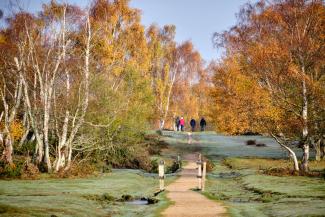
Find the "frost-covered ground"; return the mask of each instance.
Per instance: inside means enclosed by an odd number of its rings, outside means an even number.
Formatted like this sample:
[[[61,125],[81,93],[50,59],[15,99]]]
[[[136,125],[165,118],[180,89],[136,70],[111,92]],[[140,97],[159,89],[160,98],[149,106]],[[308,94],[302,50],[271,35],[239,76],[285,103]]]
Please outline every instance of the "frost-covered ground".
[[[260,217],[267,216],[325,216],[325,179],[312,177],[286,176],[282,177],[276,176],[271,176],[263,174],[263,170],[275,168],[291,167],[292,163],[288,158],[287,153],[271,138],[260,136],[225,136],[211,132],[199,133],[194,133],[192,143],[188,145],[188,138],[187,133],[164,132],[166,139],[171,145],[171,149],[165,152],[168,156],[177,153],[181,155],[187,152],[200,152],[214,162],[215,166],[213,172],[209,173],[207,182],[205,195],[209,198],[221,201],[228,207],[229,215],[234,216]],[[310,162],[311,170],[324,171],[325,167],[325,161],[320,163]],[[264,143],[267,147],[246,146],[246,140],[256,140],[256,143]],[[295,149],[296,153],[301,157],[301,150]]]
[[[157,177],[149,176],[138,170],[115,170],[111,173],[92,178],[74,179],[53,179],[31,180],[0,180],[0,216],[68,216],[155,216],[159,210],[168,204],[163,193],[159,195],[160,202],[153,205],[135,205],[123,202],[115,202],[107,200],[97,201],[90,198],[101,198],[104,194],[108,200],[110,196],[117,199],[125,195],[130,195],[134,197],[146,197],[153,196],[153,194],[158,188],[158,181]],[[167,180],[172,180],[173,176]]]
[[[192,143],[188,145],[188,138],[187,133],[164,132],[164,139],[171,145],[162,153],[165,159],[175,159],[177,155],[182,155],[186,153],[200,152],[214,162],[215,168],[208,176],[205,195],[209,198],[221,201],[226,205],[231,216],[245,216],[250,217],[259,216],[325,216],[325,178],[297,177],[288,176],[282,177],[265,175],[260,171],[269,168],[291,166],[285,151],[270,138],[259,136],[225,136],[211,132],[194,133]],[[79,179],[52,179],[46,178],[39,180],[0,180],[0,216],[107,216],[155,216],[170,203],[166,198],[164,193],[159,195],[160,202],[154,205],[137,205],[121,202],[110,201],[110,197],[117,199],[125,195],[130,195],[134,197],[151,197],[158,187],[158,178],[150,174],[146,174],[138,170],[113,170],[113,172],[95,177]],[[246,140],[254,140],[258,143],[265,143],[267,147],[246,146]],[[325,170],[325,161],[321,163],[311,162],[312,169],[319,170]],[[167,184],[174,180],[175,176],[168,176]],[[103,201],[93,200],[103,197],[107,199]],[[297,149],[297,153],[302,153]]]

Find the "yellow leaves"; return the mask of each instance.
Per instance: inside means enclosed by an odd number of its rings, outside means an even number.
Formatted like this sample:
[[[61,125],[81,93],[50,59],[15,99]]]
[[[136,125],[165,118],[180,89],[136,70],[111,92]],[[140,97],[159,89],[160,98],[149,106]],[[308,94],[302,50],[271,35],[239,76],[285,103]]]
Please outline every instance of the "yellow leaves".
[[[10,132],[11,136],[15,141],[19,140],[22,136],[24,132],[24,128],[21,122],[19,121],[15,121],[11,124],[10,128]]]
[[[22,121],[16,120],[14,121],[13,121],[9,127],[9,130],[8,128],[11,137],[14,141],[18,141],[23,135],[24,131],[24,128],[21,122]],[[3,132],[4,127],[4,123],[1,123],[0,126],[0,128]]]
[[[94,41],[98,44],[94,50],[95,54],[101,58],[99,61],[112,71],[114,76],[120,76],[123,68],[130,65],[140,71],[145,75],[149,67],[149,55],[144,33],[144,28],[140,22],[138,10],[133,9],[128,6],[128,0],[118,0],[114,1],[100,0],[96,0],[91,9],[91,16],[93,31],[96,32]]]

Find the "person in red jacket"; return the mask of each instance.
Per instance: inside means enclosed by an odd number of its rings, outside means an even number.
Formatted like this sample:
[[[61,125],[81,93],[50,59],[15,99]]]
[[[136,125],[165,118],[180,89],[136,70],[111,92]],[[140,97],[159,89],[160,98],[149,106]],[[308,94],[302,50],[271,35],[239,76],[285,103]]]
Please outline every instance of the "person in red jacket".
[[[185,131],[184,130],[185,121],[183,117],[181,117],[180,122],[181,131]]]

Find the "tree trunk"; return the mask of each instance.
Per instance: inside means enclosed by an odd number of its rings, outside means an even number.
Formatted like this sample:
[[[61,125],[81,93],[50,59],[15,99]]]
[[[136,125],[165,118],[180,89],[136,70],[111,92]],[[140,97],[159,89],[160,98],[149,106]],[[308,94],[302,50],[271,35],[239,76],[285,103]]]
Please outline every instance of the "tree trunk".
[[[170,101],[172,91],[176,78],[177,71],[175,71],[172,78],[168,92],[166,105],[163,118],[160,122],[160,130],[163,130],[165,122],[166,119],[169,111]]]
[[[13,162],[12,156],[13,152],[13,148],[11,136],[8,134],[4,140],[5,144],[4,144],[5,146],[3,152],[3,160],[6,162],[4,163],[12,164]]]
[[[166,120],[162,119],[160,121],[160,127],[159,125],[160,130],[163,130],[164,128],[165,121]]]
[[[4,131],[3,135],[4,135],[3,141],[4,145],[4,149],[2,155],[2,159],[3,159],[5,163],[12,164],[13,162],[12,158],[13,150],[13,143],[12,138],[10,134],[10,123],[8,120],[8,116],[5,116],[5,122]]]
[[[280,141],[280,139],[276,136],[273,134],[271,134],[274,139],[276,140],[279,145],[286,149],[289,153],[289,155],[292,159],[294,163],[294,169],[295,171],[299,171],[299,166],[298,161],[296,155],[294,151],[284,144],[284,142]]]
[[[324,134],[320,140],[321,142],[320,143],[321,155],[321,159],[325,160],[325,137],[324,139],[325,135]]]
[[[321,139],[318,139],[316,143],[314,144],[315,152],[316,152],[315,155],[315,159],[316,161],[320,161],[321,159],[321,153],[322,155],[321,150]]]
[[[50,111],[48,99],[47,97],[48,93],[46,93],[45,96],[46,96],[44,102],[45,100],[44,113],[44,124],[43,128],[44,142],[44,162],[47,166],[48,173],[52,171],[52,168],[49,153],[49,133],[48,135],[49,129],[49,118],[50,114],[49,113]]]
[[[308,110],[307,91],[306,82],[305,78],[303,78],[302,85],[303,104],[302,109],[302,114],[303,128],[302,132],[303,150],[303,156],[301,164],[301,167],[303,171],[308,171],[309,152],[309,144],[307,140],[308,134]],[[302,70],[305,75],[305,71],[303,66]]]
[[[68,104],[70,99],[70,76],[69,72],[66,67],[65,69],[66,83],[66,100],[66,109],[65,116],[62,128],[62,135],[58,134],[59,141],[57,153],[57,161],[55,167],[55,171],[58,172],[60,168],[65,166],[65,157],[64,150],[66,146],[65,145],[67,138],[69,121],[70,113]],[[66,40],[65,36],[66,30],[66,8],[64,7],[63,15],[62,28],[62,45],[63,61],[65,68],[66,66],[66,61],[65,63],[66,57]],[[56,97],[54,93],[54,98]],[[59,129],[56,130],[59,132]]]
[[[76,124],[76,120],[78,113],[78,108],[77,110],[74,118],[72,121],[72,128],[66,145],[68,149],[68,154],[67,165],[65,169],[69,169],[71,165],[72,161],[72,147],[73,141],[79,129],[84,122],[84,119],[87,111],[89,100],[89,84],[90,68],[89,70],[90,62],[90,57],[91,33],[91,29],[89,17],[87,17],[87,21],[86,25],[87,31],[87,38],[85,51],[84,64],[84,70],[83,68],[84,78],[83,82],[84,88],[84,95],[81,108],[81,112],[78,118]]]
[[[17,115],[17,112],[19,108],[21,103],[23,84],[22,78],[19,76],[15,76],[16,80],[13,82],[15,86],[13,87],[15,88],[10,90],[14,92],[10,94],[7,93],[7,82],[5,76],[1,82],[2,85],[0,90],[0,94],[2,101],[3,105],[2,106],[3,110],[1,113],[0,118],[0,122],[2,122],[2,117],[4,117],[3,126],[5,131],[0,133],[5,137],[2,139],[4,144],[4,148],[2,157],[6,163],[11,164],[13,163],[12,157],[13,151],[13,138],[11,134],[11,126],[14,122]],[[16,66],[18,71],[22,70],[21,69],[21,65],[17,64]],[[8,97],[9,99],[11,95],[11,99],[12,103],[8,103]],[[1,75],[3,76],[2,72]]]

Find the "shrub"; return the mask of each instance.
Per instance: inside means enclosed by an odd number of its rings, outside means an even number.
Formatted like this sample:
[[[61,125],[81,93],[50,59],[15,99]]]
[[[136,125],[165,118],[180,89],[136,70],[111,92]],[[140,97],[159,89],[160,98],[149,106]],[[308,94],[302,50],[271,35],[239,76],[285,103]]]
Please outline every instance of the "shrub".
[[[271,168],[263,170],[263,173],[267,175],[276,176],[289,176],[298,175],[300,174],[295,171],[289,168]]]
[[[97,168],[93,165],[87,162],[84,162],[80,164],[74,163],[72,164],[69,169],[63,169],[65,168],[60,169],[57,173],[54,174],[54,177],[59,178],[67,178],[82,177],[86,177],[90,175],[93,175],[96,169]]]
[[[3,161],[0,161],[0,177],[3,178],[18,178],[21,176],[22,164],[24,164],[20,161],[15,161],[15,163],[9,164]]]
[[[257,145],[256,143],[256,147],[266,147],[266,144],[262,143],[258,143]]]
[[[105,156],[101,156],[101,152],[98,157],[100,160],[104,157],[106,158],[102,159],[106,161],[108,165],[110,165],[114,168],[119,168],[138,169],[142,169],[146,171],[150,171],[151,169],[151,161],[150,156],[146,148],[145,144],[138,144],[132,145],[124,144],[116,145],[116,147],[110,152],[105,153]]]
[[[148,172],[153,173],[158,173],[158,167],[159,163],[158,165],[158,159],[152,159],[151,162],[151,170]]]
[[[91,200],[101,202],[109,202],[116,201],[116,198],[107,193],[105,193],[101,195],[94,194],[92,195],[84,195],[83,197],[87,199],[87,200]]]
[[[246,143],[246,145],[256,145],[256,140],[247,140]]]
[[[159,135],[155,134],[149,134],[151,135],[147,135],[143,138],[145,138],[145,143],[146,141],[148,151],[150,155],[159,155],[161,154],[161,150],[167,148],[168,146],[168,145],[165,141],[161,140],[161,137]]]
[[[127,195],[122,195],[120,201],[130,201],[134,200],[133,196],[131,195],[125,194]]]
[[[115,198],[109,194],[108,193],[104,193],[101,197],[101,200],[106,201],[115,201]]]
[[[15,154],[18,155],[28,155],[32,156],[34,154],[36,143],[36,141],[27,141],[21,146],[20,146],[17,144],[15,144]]]
[[[212,172],[214,168],[214,166],[213,162],[206,158],[204,158],[204,161],[206,161],[206,171],[208,172]]]
[[[174,173],[181,168],[181,163],[176,160],[174,161],[173,161],[172,165],[167,167],[166,172],[167,173]]]
[[[39,174],[40,174],[39,170],[37,166],[27,161],[26,161],[23,166],[21,172],[21,178],[24,179],[35,179],[39,178]]]
[[[148,204],[155,204],[159,202],[159,200],[155,198],[151,197],[149,197],[148,199],[147,197]]]
[[[101,171],[103,173],[108,173],[112,172],[112,166],[105,161],[101,161],[98,163],[96,163],[96,166],[97,170]]]

